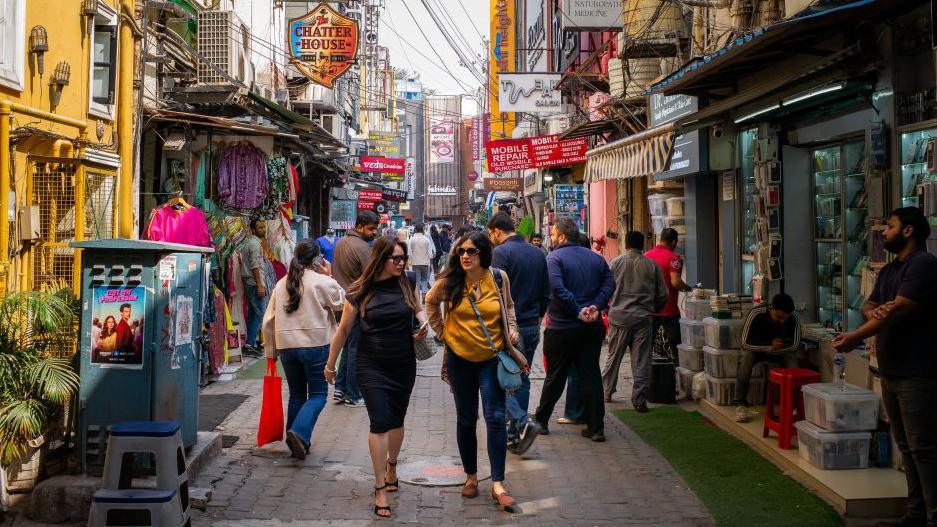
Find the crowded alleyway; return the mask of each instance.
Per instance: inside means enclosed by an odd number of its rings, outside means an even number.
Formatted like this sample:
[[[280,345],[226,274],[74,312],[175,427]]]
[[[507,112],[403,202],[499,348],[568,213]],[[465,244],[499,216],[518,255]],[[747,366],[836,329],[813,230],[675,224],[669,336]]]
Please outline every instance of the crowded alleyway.
[[[418,365],[418,376],[406,422],[407,434],[400,459],[401,490],[393,496],[394,516],[390,522],[426,525],[712,525],[708,512],[666,461],[609,413],[606,417],[607,443],[596,443],[580,437],[580,427],[554,423],[563,408],[559,406],[550,424],[550,435],[539,437],[524,458],[509,454],[506,482],[524,512],[516,516],[500,511],[488,496],[491,481],[482,481],[478,498],[462,499],[458,486],[419,486],[406,483],[406,464],[437,461],[444,456],[459,459],[455,439],[455,410],[447,386],[438,378],[439,356]],[[368,423],[366,410],[329,404],[315,427],[310,455],[304,462],[291,459],[283,442],[257,449],[254,445],[261,398],[261,380],[237,380],[212,384],[202,394],[203,421],[222,417],[234,405],[243,400],[216,429],[225,436],[225,446],[238,439],[199,476],[195,487],[214,487],[205,511],[193,515],[195,525],[280,525],[291,521],[309,525],[363,525],[372,523],[372,478],[366,438]],[[539,350],[534,363],[532,405],[538,400],[543,373]],[[613,408],[621,407],[631,389],[624,378]],[[622,367],[623,377],[630,377],[630,367]],[[480,438],[485,423],[479,419]]]

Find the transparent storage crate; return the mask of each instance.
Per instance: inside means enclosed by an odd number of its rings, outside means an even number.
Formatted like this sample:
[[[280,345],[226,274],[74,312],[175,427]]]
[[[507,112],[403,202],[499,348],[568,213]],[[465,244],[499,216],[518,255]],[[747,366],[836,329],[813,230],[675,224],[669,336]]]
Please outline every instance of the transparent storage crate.
[[[800,456],[815,466],[822,469],[860,469],[868,467],[869,453],[871,438],[871,432],[833,432],[825,430],[810,422],[803,420],[794,423],[797,430],[798,447]]]
[[[676,196],[672,194],[650,194],[648,197],[648,205],[651,216],[664,216],[668,215],[667,200]]]
[[[651,216],[652,226],[655,235],[659,236],[665,228],[672,228],[682,235],[686,234],[685,219],[683,216]]]
[[[684,205],[685,197],[674,196],[666,199],[666,205],[667,215],[672,216],[684,216]]]
[[[843,389],[833,383],[817,383],[803,386],[804,407],[806,419],[824,429],[831,431],[862,431],[875,429],[878,421],[879,405],[879,395],[872,391],[848,384],[844,385]]]
[[[684,368],[690,371],[695,372],[702,371],[704,367],[703,350],[686,344],[681,344],[677,346],[678,352],[678,358],[680,367]]]
[[[721,406],[731,406],[735,398],[736,378],[724,379],[715,378],[708,374],[705,374],[706,383],[707,399],[714,404]],[[751,378],[747,399],[750,405],[757,405],[764,404],[765,383],[765,379],[763,378]]]
[[[697,320],[701,321],[711,315],[712,311],[711,306],[711,302],[709,298],[693,298],[691,297],[686,299],[684,306],[685,318],[692,320]]]
[[[696,348],[701,348],[706,344],[704,330],[704,325],[702,321],[684,319],[680,319],[681,343]]]
[[[738,371],[739,361],[741,354],[740,350],[730,349],[716,349],[705,345],[703,349],[704,357],[704,369],[706,373],[715,378],[728,378],[735,379]]]
[[[702,322],[704,326],[704,331],[705,345],[717,349],[737,349],[741,348],[742,333],[744,321],[740,319],[719,319],[711,317],[707,317]]]
[[[678,379],[678,383],[680,391],[687,398],[692,398],[692,381],[697,372],[688,369],[683,367],[678,367],[676,368]]]

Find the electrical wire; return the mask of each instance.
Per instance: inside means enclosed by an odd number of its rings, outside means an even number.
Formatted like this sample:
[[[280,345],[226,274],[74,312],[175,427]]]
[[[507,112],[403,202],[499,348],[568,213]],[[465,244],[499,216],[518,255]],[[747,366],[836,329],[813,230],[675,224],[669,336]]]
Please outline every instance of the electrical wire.
[[[472,27],[478,35],[480,40],[484,42],[485,38],[476,26],[474,22],[468,12],[462,0],[458,0],[458,2],[461,7],[463,12],[468,20],[471,21],[471,25]]]
[[[406,0],[402,0],[402,2],[414,23],[420,32],[427,44],[445,68],[448,74],[461,86],[468,92],[469,91],[462,82],[458,80],[445,64],[445,60],[443,59],[427,36],[421,25],[417,20],[414,14]]]

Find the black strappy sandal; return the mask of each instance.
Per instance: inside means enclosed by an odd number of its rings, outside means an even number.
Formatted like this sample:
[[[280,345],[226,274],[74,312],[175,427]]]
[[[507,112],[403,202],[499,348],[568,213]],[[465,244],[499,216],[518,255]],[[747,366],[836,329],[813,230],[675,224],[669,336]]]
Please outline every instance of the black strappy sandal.
[[[385,480],[385,487],[389,487],[385,490],[389,493],[399,491],[399,475],[397,480],[392,482]],[[387,464],[388,465],[396,468],[397,462],[390,462],[388,459]]]
[[[390,506],[380,506],[376,505],[376,499],[377,491],[386,489],[387,486],[386,482],[383,486],[379,487],[375,487],[375,497],[374,514],[378,517],[384,519],[389,519],[392,515],[392,511]],[[380,513],[387,510],[387,516]]]

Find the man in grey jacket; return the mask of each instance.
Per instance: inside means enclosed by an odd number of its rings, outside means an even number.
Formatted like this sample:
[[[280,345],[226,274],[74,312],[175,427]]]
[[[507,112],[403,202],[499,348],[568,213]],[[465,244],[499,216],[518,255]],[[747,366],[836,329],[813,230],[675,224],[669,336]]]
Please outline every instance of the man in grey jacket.
[[[655,262],[642,254],[645,240],[643,233],[632,231],[625,234],[626,252],[612,260],[610,266],[615,282],[615,289],[609,308],[609,350],[602,374],[605,401],[609,403],[616,388],[621,362],[625,351],[630,348],[633,379],[632,403],[638,412],[643,413],[648,411],[646,395],[652,360],[653,326],[652,315],[664,307],[668,299],[668,292],[661,269]]]

